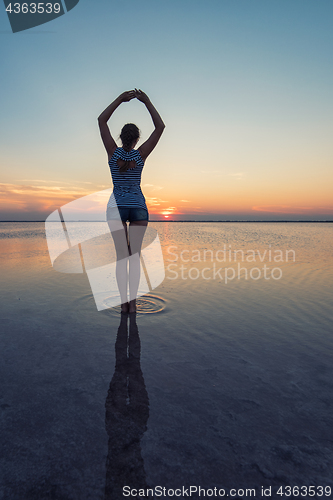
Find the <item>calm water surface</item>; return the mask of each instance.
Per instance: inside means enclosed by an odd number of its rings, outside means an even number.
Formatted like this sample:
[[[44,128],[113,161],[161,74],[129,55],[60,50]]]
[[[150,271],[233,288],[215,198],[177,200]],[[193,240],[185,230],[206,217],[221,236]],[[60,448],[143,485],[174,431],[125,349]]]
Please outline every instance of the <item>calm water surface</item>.
[[[50,265],[43,223],[0,223],[1,301],[1,376],[0,409],[2,442],[0,499],[123,499],[122,486],[146,489],[160,485],[170,489],[193,486],[205,488],[255,488],[259,497],[262,487],[272,487],[272,498],[281,498],[277,493],[278,486],[332,486],[332,404],[333,374],[332,361],[333,233],[330,223],[150,223],[159,232],[166,268],[166,278],[159,287],[139,300],[138,314],[128,318],[119,314],[119,308],[97,311],[86,274],[57,273]]]

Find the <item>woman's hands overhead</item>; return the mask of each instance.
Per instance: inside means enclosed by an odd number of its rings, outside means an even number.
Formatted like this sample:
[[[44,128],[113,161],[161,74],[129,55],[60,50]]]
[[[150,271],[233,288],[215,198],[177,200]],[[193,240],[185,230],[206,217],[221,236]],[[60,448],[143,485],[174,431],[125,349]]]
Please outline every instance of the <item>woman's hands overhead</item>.
[[[140,101],[146,104],[150,101],[149,97],[140,89],[133,89],[135,90],[126,91],[121,94],[120,93],[119,100],[122,102],[127,102],[135,98],[136,98]]]
[[[102,140],[107,152],[109,160],[117,147],[117,145],[110,133],[107,123],[114,111],[119,107],[121,103],[129,101],[136,98],[144,104],[150,114],[154,124],[155,129],[145,143],[140,146],[139,151],[143,159],[147,158],[147,157],[155,147],[165,127],[164,123],[159,114],[147,95],[140,89],[136,89],[132,90],[126,91],[121,94],[102,112],[98,118],[99,126]]]
[[[135,87],[134,91],[135,93],[135,97],[140,101],[146,104],[147,103],[150,101],[149,97],[140,89],[136,89]]]
[[[135,91],[136,90],[129,90],[131,91],[126,91],[121,94],[120,94],[119,98],[121,99],[121,102],[127,102],[137,97]]]

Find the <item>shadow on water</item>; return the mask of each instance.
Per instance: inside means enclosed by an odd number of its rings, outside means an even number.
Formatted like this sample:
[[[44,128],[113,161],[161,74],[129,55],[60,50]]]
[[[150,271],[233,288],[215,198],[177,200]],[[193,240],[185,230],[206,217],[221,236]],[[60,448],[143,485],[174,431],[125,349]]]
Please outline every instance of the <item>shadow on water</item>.
[[[136,489],[147,488],[145,471],[140,442],[147,427],[147,423],[149,416],[149,400],[140,364],[141,345],[136,320],[136,313],[130,314],[121,314],[121,319],[116,338],[115,349],[116,361],[114,374],[111,380],[105,404],[106,411],[105,418],[105,424],[108,437],[108,454],[106,464],[105,500],[114,500],[123,499],[123,487],[126,485]]]

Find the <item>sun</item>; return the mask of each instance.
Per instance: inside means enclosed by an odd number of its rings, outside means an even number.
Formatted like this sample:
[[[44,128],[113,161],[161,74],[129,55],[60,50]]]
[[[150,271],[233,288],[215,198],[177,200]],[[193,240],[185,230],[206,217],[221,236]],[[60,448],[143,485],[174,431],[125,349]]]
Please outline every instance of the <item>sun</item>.
[[[164,218],[169,218],[169,215],[164,215]]]

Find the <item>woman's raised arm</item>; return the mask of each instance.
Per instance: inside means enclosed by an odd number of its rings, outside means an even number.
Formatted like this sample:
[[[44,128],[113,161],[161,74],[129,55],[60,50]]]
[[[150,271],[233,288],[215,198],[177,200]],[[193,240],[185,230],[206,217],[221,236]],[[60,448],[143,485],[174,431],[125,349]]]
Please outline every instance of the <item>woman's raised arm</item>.
[[[155,127],[155,129],[150,136],[139,148],[140,155],[144,160],[150,154],[157,144],[163,132],[165,125],[162,119],[156,109],[151,102],[149,98],[145,93],[140,90],[135,89],[135,97],[139,100],[144,103],[151,116]]]
[[[113,113],[122,102],[127,102],[136,97],[135,90],[124,92],[119,96],[102,112],[98,118],[98,122],[100,130],[101,137],[109,158],[110,159],[114,152],[117,147],[116,143],[112,137],[107,123]]]

